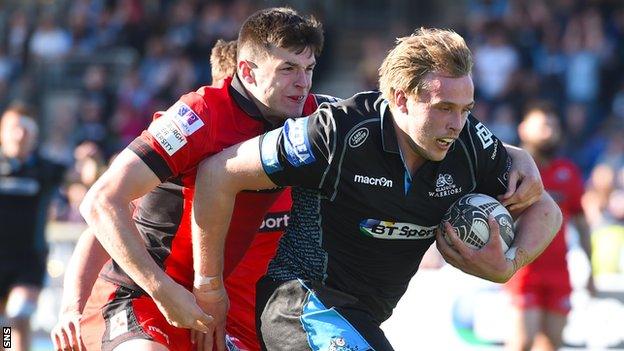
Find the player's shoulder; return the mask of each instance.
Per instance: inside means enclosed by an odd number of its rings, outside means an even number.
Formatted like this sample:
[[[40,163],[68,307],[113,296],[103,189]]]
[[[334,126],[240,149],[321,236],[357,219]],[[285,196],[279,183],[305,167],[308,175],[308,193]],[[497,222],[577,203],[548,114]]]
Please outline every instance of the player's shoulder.
[[[308,99],[308,100],[312,102],[318,106],[322,104],[323,103],[333,103],[341,101],[343,99],[329,95],[323,94],[319,94],[315,93],[313,94],[309,94]]]
[[[333,126],[337,134],[346,138],[356,130],[362,127],[372,124],[379,124],[381,120],[381,115],[384,109],[381,97],[379,92],[361,92],[349,98],[328,103],[321,104],[316,115],[321,125]]]
[[[222,116],[226,114],[220,112],[225,110],[229,110],[231,100],[227,92],[225,87],[202,86],[196,90],[183,95],[163,114],[172,116],[176,119],[185,120],[192,122],[196,119],[202,121],[202,124],[209,123],[216,116]]]
[[[381,93],[377,91],[367,91],[358,93],[347,99],[337,101],[327,104],[328,108],[331,109],[332,113],[341,124],[349,125],[350,124],[357,124],[364,120],[375,119],[380,120],[386,104],[384,105],[385,100],[381,99]]]
[[[492,132],[478,119],[473,115],[469,113],[465,124],[459,136],[460,141],[478,153],[498,146],[499,141],[494,136]]]
[[[187,93],[181,97],[181,100],[187,100],[193,104],[202,105],[211,108],[215,108],[221,105],[226,101],[229,101],[230,97],[227,93],[227,87],[225,83],[223,87],[203,86],[199,88],[195,91]]]

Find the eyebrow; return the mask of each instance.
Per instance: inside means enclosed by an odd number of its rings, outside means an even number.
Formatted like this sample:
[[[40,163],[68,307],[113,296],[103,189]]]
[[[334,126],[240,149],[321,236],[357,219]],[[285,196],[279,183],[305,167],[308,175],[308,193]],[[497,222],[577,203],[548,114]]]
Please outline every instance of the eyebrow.
[[[293,62],[287,61],[285,61],[284,64],[290,66],[296,67],[301,66],[298,64]],[[314,66],[316,65],[316,61],[312,63],[304,67],[309,67]]]
[[[458,106],[458,104],[448,101],[446,101],[442,100],[444,101],[439,101],[433,104],[434,105],[443,105]],[[474,107],[475,105],[475,101],[472,101],[472,102],[462,107],[470,108],[469,109]]]

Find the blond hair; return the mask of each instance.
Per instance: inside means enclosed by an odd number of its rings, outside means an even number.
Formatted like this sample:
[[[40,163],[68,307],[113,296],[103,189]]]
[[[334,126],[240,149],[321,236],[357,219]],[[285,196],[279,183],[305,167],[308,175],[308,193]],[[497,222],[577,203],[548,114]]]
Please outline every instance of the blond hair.
[[[473,66],[472,55],[463,38],[452,30],[420,28],[408,37],[398,38],[395,47],[388,53],[379,70],[379,87],[385,99],[394,104],[394,94],[397,90],[401,90],[408,94],[416,94],[422,89],[426,89],[423,77],[429,73],[439,73],[456,78],[470,74]]]
[[[236,55],[237,49],[237,40],[227,41],[219,39],[212,49],[210,59],[212,78],[213,84],[223,79],[233,76],[236,71],[237,65]]]

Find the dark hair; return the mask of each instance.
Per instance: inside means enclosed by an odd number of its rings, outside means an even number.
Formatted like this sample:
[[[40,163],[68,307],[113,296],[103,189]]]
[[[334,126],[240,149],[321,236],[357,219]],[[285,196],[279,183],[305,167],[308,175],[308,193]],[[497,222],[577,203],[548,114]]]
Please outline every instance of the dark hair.
[[[271,8],[258,11],[248,17],[241,27],[238,38],[238,56],[243,49],[250,49],[254,55],[258,55],[270,50],[275,47],[287,49],[298,54],[309,48],[315,56],[319,56],[322,50],[324,38],[323,31],[321,23],[312,16],[304,17],[300,16],[294,9],[284,8]]]

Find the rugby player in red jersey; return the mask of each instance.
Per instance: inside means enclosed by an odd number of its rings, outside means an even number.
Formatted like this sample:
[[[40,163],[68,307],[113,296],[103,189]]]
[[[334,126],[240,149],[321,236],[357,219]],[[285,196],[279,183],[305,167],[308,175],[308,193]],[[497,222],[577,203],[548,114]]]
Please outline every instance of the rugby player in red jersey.
[[[221,298],[202,293],[203,286],[201,276],[194,281],[190,234],[190,220],[195,168],[200,160],[233,144],[257,135],[280,124],[285,116],[299,116],[313,112],[318,104],[314,95],[309,95],[315,59],[321,51],[323,40],[321,25],[315,19],[301,17],[294,10],[280,8],[260,11],[249,17],[242,27],[239,40],[237,76],[225,80],[222,88],[203,87],[183,97],[166,111],[157,113],[150,127],[118,156],[109,169],[89,191],[81,208],[87,222],[113,260],[103,268],[86,305],[81,322],[81,337],[88,349],[107,349],[122,350],[130,347],[147,350],[190,349],[190,328],[205,332],[217,332],[217,349],[224,349],[224,320],[215,321],[200,308],[204,298]],[[240,218],[232,229],[238,242],[251,241],[266,211],[281,192],[274,191],[265,193],[241,193],[238,208]],[[130,209],[130,202],[141,197],[133,214]],[[220,279],[208,284],[223,284]],[[243,256],[234,252],[230,257]]]
[[[544,253],[530,264],[519,270],[506,286],[510,294],[514,308],[513,329],[507,344],[509,350],[556,350],[562,346],[562,334],[570,307],[571,284],[566,259],[567,250],[566,239],[566,222],[572,220],[580,236],[580,243],[588,258],[591,257],[590,232],[581,207],[581,197],[584,191],[581,172],[571,160],[556,155],[562,131],[557,117],[552,108],[545,105],[531,108],[526,114],[518,129],[523,147],[532,154],[540,169],[545,189],[558,204],[563,214],[564,224]],[[590,295],[596,294],[591,274],[586,285]]]

